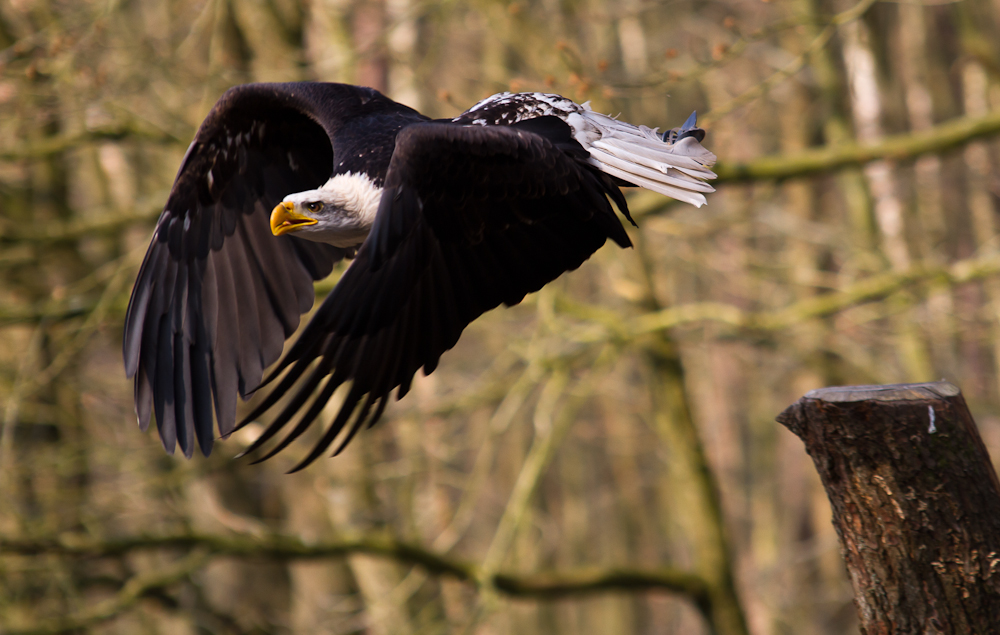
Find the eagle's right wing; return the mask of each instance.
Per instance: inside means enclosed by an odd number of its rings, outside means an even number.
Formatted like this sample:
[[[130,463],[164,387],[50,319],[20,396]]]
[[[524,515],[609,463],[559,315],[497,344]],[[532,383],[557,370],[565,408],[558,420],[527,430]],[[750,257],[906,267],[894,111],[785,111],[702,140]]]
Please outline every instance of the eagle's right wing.
[[[464,328],[479,315],[503,303],[511,306],[568,270],[577,268],[610,238],[623,247],[632,245],[610,202],[609,196],[627,216],[626,202],[611,178],[589,162],[587,152],[572,138],[569,126],[556,117],[541,117],[510,126],[463,126],[450,123],[413,124],[399,132],[374,227],[352,264],[275,370],[289,369],[266,398],[245,420],[256,418],[289,392],[291,398],[248,452],[258,448],[302,412],[294,428],[261,461],[279,451],[308,428],[340,385],[352,384],[337,415],[313,450],[295,469],[301,469],[319,456],[346,429],[337,451],[366,423],[377,420],[395,388],[401,398],[421,366],[427,375],[434,370],[442,353],[454,346]]]

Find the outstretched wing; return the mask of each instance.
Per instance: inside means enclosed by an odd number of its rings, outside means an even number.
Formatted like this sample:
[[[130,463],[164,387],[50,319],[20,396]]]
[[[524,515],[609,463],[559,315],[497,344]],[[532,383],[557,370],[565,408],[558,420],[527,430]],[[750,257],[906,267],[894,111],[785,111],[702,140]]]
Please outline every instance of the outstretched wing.
[[[135,405],[140,427],[147,428],[152,410],[165,448],[172,453],[176,443],[189,458],[196,438],[204,454],[210,453],[213,439],[213,409],[222,435],[230,434],[235,424],[236,393],[245,398],[259,385],[263,370],[280,356],[284,340],[296,329],[301,314],[313,306],[313,280],[328,276],[334,263],[347,255],[346,250],[289,237],[273,238],[267,221],[270,210],[288,194],[316,188],[329,178],[333,165],[332,139],[340,114],[378,95],[374,91],[332,84],[257,84],[232,88],[216,104],[200,128],[183,161],[135,283],[126,316],[123,350],[127,376],[135,376]]]
[[[378,420],[394,388],[402,398],[419,368],[428,374],[434,370],[442,353],[455,345],[463,329],[478,316],[502,303],[512,305],[569,269],[575,269],[610,238],[624,248],[631,244],[609,201],[609,195],[627,216],[625,199],[610,178],[588,162],[588,153],[572,138],[569,126],[556,117],[544,117],[505,127],[427,123],[405,127],[398,135],[375,225],[357,257],[274,372],[289,369],[266,398],[245,420],[254,419],[291,391],[290,400],[248,452],[259,448],[301,412],[297,424],[263,459],[281,450],[311,425],[338,387],[350,381],[351,386],[337,416],[310,454],[294,469],[301,469],[320,455],[346,429],[337,447],[338,453],[366,421]]]

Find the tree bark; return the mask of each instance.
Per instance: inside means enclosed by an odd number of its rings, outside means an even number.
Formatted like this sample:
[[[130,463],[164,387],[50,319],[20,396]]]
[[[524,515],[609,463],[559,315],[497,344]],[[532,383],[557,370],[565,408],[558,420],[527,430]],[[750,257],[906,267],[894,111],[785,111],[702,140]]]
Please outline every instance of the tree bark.
[[[825,388],[810,392],[779,415],[777,420],[802,439],[817,468],[833,508],[833,518],[855,594],[863,634],[1000,633],[1000,484],[959,388],[947,382],[933,383]]]

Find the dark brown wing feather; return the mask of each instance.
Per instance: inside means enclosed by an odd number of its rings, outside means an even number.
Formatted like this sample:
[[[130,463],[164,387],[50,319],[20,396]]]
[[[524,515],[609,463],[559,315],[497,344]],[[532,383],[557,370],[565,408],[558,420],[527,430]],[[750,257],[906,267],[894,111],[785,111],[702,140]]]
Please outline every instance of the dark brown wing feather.
[[[207,456],[213,444],[213,411],[223,436],[234,429],[237,392],[245,398],[259,385],[263,370],[280,356],[284,341],[297,327],[300,316],[314,304],[313,281],[327,276],[346,250],[289,237],[273,238],[267,221],[271,209],[287,194],[317,188],[329,178],[333,167],[332,139],[341,118],[374,97],[389,102],[371,90],[332,84],[262,84],[237,87],[226,93],[207,116],[183,161],[136,281],[127,313],[123,349],[127,376],[135,376],[136,411],[140,426],[145,430],[154,411],[161,439],[170,453],[177,444],[190,457],[196,440]]]
[[[336,451],[340,451],[366,421],[375,423],[394,388],[400,398],[408,391],[413,375],[422,367],[426,375],[434,370],[442,353],[455,345],[464,327],[478,316],[502,303],[512,306],[565,271],[577,268],[610,237],[623,248],[631,244],[608,199],[609,195],[627,215],[625,200],[611,180],[586,162],[587,152],[571,138],[569,127],[558,118],[546,117],[507,127],[461,126],[443,123],[413,124],[399,133],[375,225],[355,260],[271,376],[288,369],[261,404],[244,421],[253,420],[288,393],[292,396],[249,452],[259,448],[305,409],[290,432],[260,460],[273,456],[306,430],[339,385],[352,382],[346,400],[320,442],[294,469],[301,469],[322,454],[346,428]]]

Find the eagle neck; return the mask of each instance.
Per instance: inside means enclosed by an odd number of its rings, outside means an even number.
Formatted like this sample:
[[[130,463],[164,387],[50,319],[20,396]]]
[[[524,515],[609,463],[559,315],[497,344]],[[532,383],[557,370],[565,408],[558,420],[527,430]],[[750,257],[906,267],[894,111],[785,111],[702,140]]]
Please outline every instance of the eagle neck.
[[[333,195],[339,207],[349,214],[356,217],[358,226],[369,229],[374,222],[381,199],[382,187],[378,186],[367,174],[347,172],[335,175],[328,180],[320,189]]]

